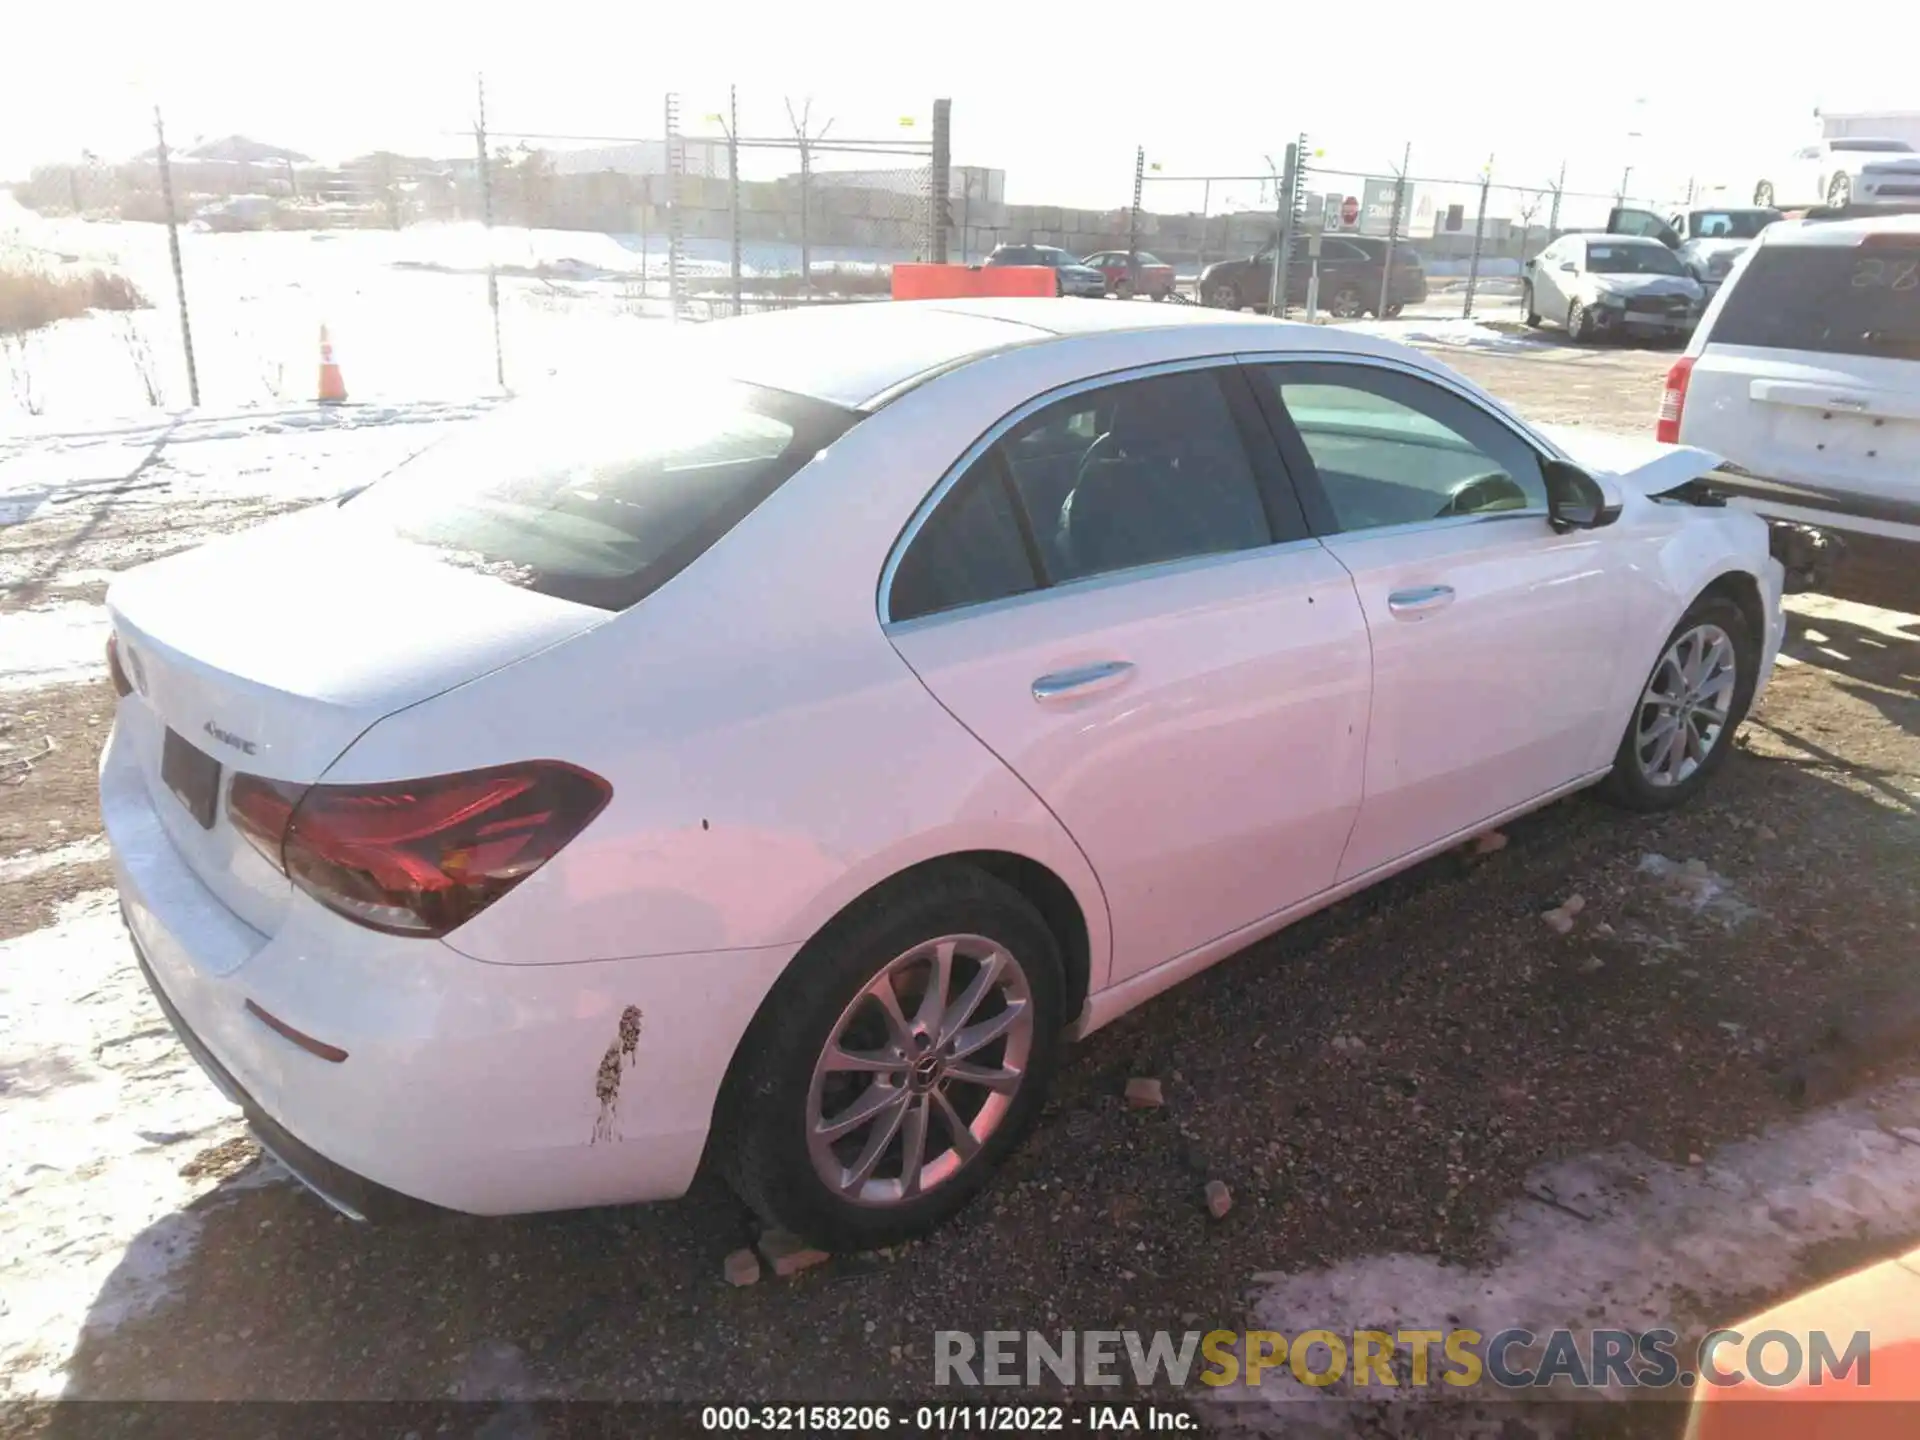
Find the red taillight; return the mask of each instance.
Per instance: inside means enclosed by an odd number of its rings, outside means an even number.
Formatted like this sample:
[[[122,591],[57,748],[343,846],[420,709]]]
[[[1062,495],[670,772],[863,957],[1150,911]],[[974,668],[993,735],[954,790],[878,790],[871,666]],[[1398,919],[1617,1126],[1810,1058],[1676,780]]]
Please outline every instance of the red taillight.
[[[611,787],[592,773],[557,761],[536,761],[414,781],[302,787],[236,774],[228,799],[229,818],[242,834],[305,891],[336,912],[371,928],[404,935],[439,936],[455,929],[518,884],[578,835],[611,798]]]
[[[132,692],[133,686],[121,664],[116,636],[110,634],[106,643],[106,656],[111,679],[118,696],[123,698]]]
[[[1682,356],[1674,362],[1667,375],[1658,415],[1655,439],[1668,443],[1679,443],[1680,427],[1691,371],[1695,363],[1695,356]]]

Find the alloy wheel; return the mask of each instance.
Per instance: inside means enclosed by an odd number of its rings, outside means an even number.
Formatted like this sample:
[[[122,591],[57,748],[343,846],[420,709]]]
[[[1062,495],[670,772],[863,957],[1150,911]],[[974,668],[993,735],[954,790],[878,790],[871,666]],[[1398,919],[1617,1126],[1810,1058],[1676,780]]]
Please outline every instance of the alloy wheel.
[[[1343,319],[1357,318],[1364,314],[1364,304],[1358,291],[1351,287],[1345,287],[1336,293],[1329,305],[1329,313]]]
[[[1006,947],[979,935],[949,935],[918,944],[884,966],[841,1013],[814,1067],[806,1114],[808,1153],[820,1178],[834,1194],[853,1204],[882,1207],[909,1202],[950,1181],[975,1158],[1008,1116],[1028,1072],[1035,1037],[1035,1007],[1025,971]]]
[[[1664,788],[1682,784],[1697,771],[1722,738],[1733,703],[1737,678],[1736,652],[1729,635],[1716,624],[1702,623],[1681,634],[1661,657],[1643,693],[1635,726],[1633,753],[1642,776],[1652,785]]]

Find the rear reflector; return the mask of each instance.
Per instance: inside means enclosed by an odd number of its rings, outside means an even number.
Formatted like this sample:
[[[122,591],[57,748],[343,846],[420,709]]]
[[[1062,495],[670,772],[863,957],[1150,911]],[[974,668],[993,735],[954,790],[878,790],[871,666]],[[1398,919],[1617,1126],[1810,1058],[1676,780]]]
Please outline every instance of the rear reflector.
[[[1667,375],[1659,410],[1656,428],[1656,440],[1668,443],[1679,443],[1680,427],[1691,371],[1695,363],[1695,356],[1682,356],[1674,362]]]
[[[561,762],[535,761],[458,774],[379,784],[297,786],[249,775],[235,775],[228,798],[229,817],[235,828],[299,887],[339,914],[376,930],[414,936],[444,936],[490,905],[556,854],[591,822],[611,797],[611,787],[595,774]]]
[[[312,1054],[331,1063],[343,1063],[348,1057],[348,1052],[307,1035],[272,1014],[249,998],[245,1003],[246,1011],[291,1042]]]
[[[133,687],[120,661],[117,637],[110,634],[106,643],[106,656],[111,679],[118,696],[123,698],[132,692]]]

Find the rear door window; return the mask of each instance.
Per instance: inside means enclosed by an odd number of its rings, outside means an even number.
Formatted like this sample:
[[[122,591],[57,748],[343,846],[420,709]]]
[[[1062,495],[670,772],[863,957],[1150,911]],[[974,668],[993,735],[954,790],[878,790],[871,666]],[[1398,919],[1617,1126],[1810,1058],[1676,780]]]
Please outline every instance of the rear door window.
[[[1733,284],[1708,340],[1712,344],[1920,360],[1920,245],[1876,247],[1871,239],[1861,246],[1762,244],[1749,255],[1745,271]]]
[[[514,402],[350,499],[341,512],[352,520],[431,550],[442,560],[547,595],[612,611],[631,606],[678,574],[859,417],[854,412],[803,397],[727,381],[658,379],[615,394],[576,394]]]

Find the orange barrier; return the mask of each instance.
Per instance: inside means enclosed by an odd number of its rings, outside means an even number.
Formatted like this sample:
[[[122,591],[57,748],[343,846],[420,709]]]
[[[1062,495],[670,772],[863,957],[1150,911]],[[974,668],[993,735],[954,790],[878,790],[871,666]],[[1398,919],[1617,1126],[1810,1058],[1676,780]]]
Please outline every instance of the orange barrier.
[[[972,267],[954,264],[902,263],[892,268],[892,298],[896,300],[1055,296],[1058,292],[1058,278],[1052,269],[1042,266],[994,266]]]
[[[340,368],[334,356],[328,328],[323,324],[320,330],[320,361],[317,399],[320,403],[329,404],[343,403],[348,397]]]
[[[1806,1346],[1810,1331],[1825,1331],[1835,1351],[1843,1351],[1857,1330],[1870,1334],[1871,1378],[1863,1385],[1858,1364],[1844,1378],[1828,1372],[1820,1385],[1811,1385],[1805,1368],[1793,1382],[1773,1388],[1749,1380],[1734,1386],[1701,1385],[1695,1390],[1687,1440],[1904,1440],[1920,1432],[1920,1249],[1796,1297],[1733,1327],[1752,1343],[1768,1332],[1785,1332]],[[1749,1370],[1752,1360],[1743,1345],[1728,1344],[1715,1355],[1715,1369],[1721,1373]],[[1780,1365],[1778,1341],[1770,1364]]]

